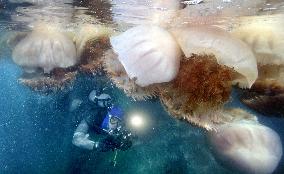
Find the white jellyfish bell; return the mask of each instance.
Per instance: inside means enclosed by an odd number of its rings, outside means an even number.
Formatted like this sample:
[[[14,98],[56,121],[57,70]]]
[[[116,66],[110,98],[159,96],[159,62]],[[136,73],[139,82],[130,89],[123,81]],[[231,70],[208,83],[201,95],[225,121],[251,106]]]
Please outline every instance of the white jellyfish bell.
[[[67,35],[61,32],[55,27],[41,23],[41,24],[35,26],[32,32],[29,34],[16,45],[13,51],[12,57],[14,62],[19,65],[25,68],[30,69],[42,68],[45,73],[49,73],[55,68],[66,68],[74,65],[80,60],[76,55],[76,49],[74,44],[71,38]]]
[[[142,87],[145,87],[157,83],[168,82],[174,79],[178,73],[180,62],[181,51],[178,45],[173,37],[169,32],[162,28],[157,26],[147,25],[142,25],[130,29],[123,33],[115,37],[111,37],[110,41],[114,52],[118,55],[118,59],[124,67],[130,79],[134,79],[136,84]]]
[[[213,54],[217,60],[218,64],[227,66],[233,69],[240,74],[240,78],[235,81],[241,87],[245,88],[249,88],[255,81],[257,79],[258,73],[256,60],[253,53],[250,49],[245,43],[240,40],[233,37],[227,32],[223,30],[216,27],[208,26],[200,26],[198,27],[187,27],[175,28],[171,30],[173,34],[177,40],[182,50],[186,57],[191,57],[193,54],[202,55],[206,54],[211,55]]]
[[[282,145],[279,136],[276,132],[269,128],[265,126],[258,123],[253,122],[239,121],[218,126],[216,131],[209,132],[209,141],[211,145],[216,158],[226,166],[242,173],[253,174],[269,174],[273,172],[276,168],[282,156]]]
[[[242,40],[251,48],[256,56],[259,65],[284,65],[284,50],[283,52],[284,44],[284,30],[283,32],[284,24],[284,19],[283,21],[284,16],[282,13],[281,15],[259,16],[247,17],[243,17],[239,19],[239,26],[234,28],[232,31],[233,35]]]
[[[257,16],[241,17],[237,20],[238,24],[232,31],[232,34],[246,43],[251,49],[254,53],[258,64],[259,77],[250,90],[244,93],[241,99],[242,102],[251,108],[257,111],[266,115],[280,116],[284,116],[283,107],[284,97],[283,93],[284,89],[284,22],[284,14],[274,14],[272,15],[265,15]]]

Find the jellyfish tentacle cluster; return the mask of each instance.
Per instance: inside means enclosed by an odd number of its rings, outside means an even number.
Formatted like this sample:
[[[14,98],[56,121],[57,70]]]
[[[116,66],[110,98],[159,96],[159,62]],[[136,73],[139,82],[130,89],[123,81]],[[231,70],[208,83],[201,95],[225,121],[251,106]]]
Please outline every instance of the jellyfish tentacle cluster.
[[[79,69],[81,73],[82,72],[90,74],[95,74],[103,70],[103,66],[104,53],[108,50],[110,49],[110,42],[109,37],[114,33],[113,29],[102,25],[85,24],[81,28],[77,35],[75,35],[74,40],[76,46],[77,52],[77,56],[81,58],[80,67]]]
[[[232,69],[218,64],[214,56],[198,56],[196,55],[189,58],[183,58],[181,61],[181,65],[178,76],[172,81],[160,87],[160,98],[162,102],[168,109],[170,113],[176,113],[174,114],[170,114],[178,118],[184,119],[189,122],[202,127],[206,127],[206,129],[211,129],[215,123],[221,123],[226,120],[220,118],[216,118],[211,112],[216,112],[229,100],[231,91],[232,81]]]

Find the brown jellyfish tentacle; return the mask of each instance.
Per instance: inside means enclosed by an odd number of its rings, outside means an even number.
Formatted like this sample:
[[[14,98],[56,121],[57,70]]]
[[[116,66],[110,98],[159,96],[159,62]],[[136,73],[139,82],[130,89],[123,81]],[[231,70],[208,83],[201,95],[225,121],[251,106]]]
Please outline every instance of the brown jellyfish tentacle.
[[[159,87],[160,91],[160,98],[166,109],[170,114],[179,119],[182,119],[209,130],[214,128],[214,124],[219,124],[230,121],[226,117],[216,116],[225,103],[230,99],[232,80],[232,76],[233,70],[223,65],[219,65],[213,55],[194,55],[193,57],[187,58],[183,58],[181,61],[181,66],[178,75],[174,80]]]
[[[84,25],[81,26],[80,29],[73,39],[74,43],[75,42],[77,54],[78,57],[82,57],[81,56],[86,47],[86,44],[90,41],[101,40],[99,39],[109,38],[114,32],[112,28],[107,27],[103,25],[84,24]],[[109,42],[108,39],[104,41],[106,41]],[[102,40],[103,43],[104,40]]]
[[[76,47],[77,52],[77,56],[81,58],[79,69],[81,72],[91,74],[95,74],[99,72],[102,72],[103,68],[102,67],[102,61],[104,54],[104,52],[111,48],[110,47],[110,41],[109,37],[114,33],[113,29],[102,25],[84,24],[75,36],[73,40],[74,40]]]
[[[47,94],[52,93],[54,93],[65,89],[70,86],[71,86],[75,79],[77,74],[77,71],[69,71],[65,69],[60,68],[56,68],[49,74],[51,75],[38,75],[35,77],[27,78],[23,77],[19,79],[19,82],[27,86],[33,90],[36,91]]]
[[[284,78],[283,80],[284,74],[284,65],[263,65],[259,67],[260,76],[250,89],[244,92],[241,97],[241,101],[248,106],[253,109],[265,115],[272,116],[280,117],[284,117]]]
[[[245,94],[241,99],[242,102],[251,108],[267,116],[284,117],[284,107],[283,109],[284,101],[284,94],[274,95],[276,96],[271,96],[255,94]]]
[[[109,37],[103,36],[98,38],[92,39],[86,42],[85,47],[81,54],[81,60],[80,64],[79,69],[81,72],[91,74],[95,74],[102,71],[103,69],[102,65],[103,63],[104,52],[109,49],[110,49],[110,46]]]
[[[156,85],[152,85],[145,87],[141,87],[135,84],[135,77],[134,79],[130,79],[127,74],[123,66],[117,58],[117,56],[112,50],[108,50],[103,58],[103,63],[104,69],[109,77],[117,87],[123,90],[126,94],[127,95],[131,97],[135,100],[144,100],[156,97],[157,95],[158,90]]]

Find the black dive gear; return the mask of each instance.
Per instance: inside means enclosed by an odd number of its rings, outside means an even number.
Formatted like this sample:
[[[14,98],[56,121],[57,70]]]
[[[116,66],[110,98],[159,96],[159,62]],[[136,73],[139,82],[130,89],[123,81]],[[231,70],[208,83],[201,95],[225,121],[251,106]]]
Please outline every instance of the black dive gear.
[[[98,147],[97,147],[99,151],[106,152],[111,150],[113,151],[117,149],[124,151],[125,151],[131,147],[132,145],[132,141],[135,137],[131,132],[125,129],[123,129],[120,127],[117,129],[113,130],[108,133],[107,137],[102,140],[98,143]]]

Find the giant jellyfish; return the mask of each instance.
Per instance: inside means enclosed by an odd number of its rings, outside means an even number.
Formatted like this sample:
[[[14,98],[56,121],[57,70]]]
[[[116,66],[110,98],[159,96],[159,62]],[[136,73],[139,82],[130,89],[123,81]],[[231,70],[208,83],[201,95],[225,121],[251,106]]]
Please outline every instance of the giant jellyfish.
[[[283,15],[271,15],[269,16],[265,16],[265,18],[261,16],[255,17],[243,17],[239,19],[239,27],[236,27],[232,32],[233,35],[242,40],[252,49],[256,57],[258,65],[259,75],[257,81],[253,84],[252,88],[246,91],[245,92],[241,100],[250,107],[262,113],[271,115],[276,116],[284,116],[284,111],[283,107],[284,101],[284,79],[283,81],[284,73],[284,34],[283,27],[284,29]]]
[[[280,138],[278,134],[270,128],[256,122],[252,121],[246,121],[242,120],[235,122],[229,123],[218,126],[215,130],[208,133],[209,142],[215,155],[217,160],[221,161],[223,165],[232,169],[238,171],[242,173],[255,174],[268,174],[273,172],[276,168],[282,156],[282,146]],[[228,115],[237,111],[232,110],[230,111],[226,111]]]
[[[166,30],[160,27],[151,25],[143,25],[132,28],[117,36],[111,37],[111,45],[116,56],[108,56],[105,60],[106,69],[111,77],[118,87],[122,87],[127,93],[137,99],[141,99],[153,96],[155,93],[155,84],[172,81],[175,78],[179,70],[181,51],[173,36]]]
[[[172,81],[161,87],[161,99],[168,111],[178,118],[183,119],[196,125],[209,129],[213,129],[216,124],[226,123],[231,121],[229,118],[218,116],[212,112],[217,112],[229,99],[231,91],[231,87],[234,83],[243,88],[247,88],[251,86],[256,79],[258,74],[255,57],[247,45],[239,40],[234,38],[228,33],[218,28],[212,27],[200,26],[199,28],[193,27],[188,27],[173,29],[172,32],[180,46],[184,54],[178,76]],[[244,51],[239,52],[240,49]]]
[[[78,72],[84,72],[93,74],[101,70],[101,58],[104,50],[109,49],[109,36],[112,32],[112,29],[99,25],[82,25],[77,33],[73,32],[77,30],[63,31],[56,26],[49,25],[42,23],[40,23],[33,28],[32,32],[28,33],[18,42],[13,50],[13,57],[14,62],[23,68],[25,72],[19,81],[37,91],[40,91],[45,93],[52,92],[63,89],[71,84],[74,80]]]

